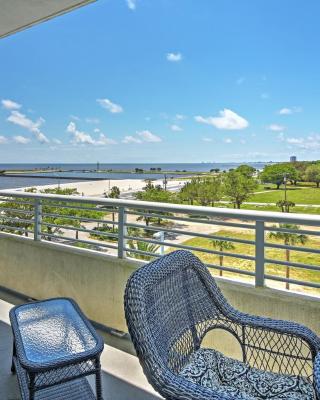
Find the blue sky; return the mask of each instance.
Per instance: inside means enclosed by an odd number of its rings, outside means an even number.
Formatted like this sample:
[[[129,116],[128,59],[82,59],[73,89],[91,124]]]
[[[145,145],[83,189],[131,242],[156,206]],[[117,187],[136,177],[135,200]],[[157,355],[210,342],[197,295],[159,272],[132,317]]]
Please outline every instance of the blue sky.
[[[280,0],[98,0],[97,2],[60,17],[0,40],[1,71],[0,90],[0,162],[173,162],[287,160],[293,153],[300,159],[318,159],[320,147],[319,99],[320,91],[320,26],[318,22],[320,4],[319,0]]]

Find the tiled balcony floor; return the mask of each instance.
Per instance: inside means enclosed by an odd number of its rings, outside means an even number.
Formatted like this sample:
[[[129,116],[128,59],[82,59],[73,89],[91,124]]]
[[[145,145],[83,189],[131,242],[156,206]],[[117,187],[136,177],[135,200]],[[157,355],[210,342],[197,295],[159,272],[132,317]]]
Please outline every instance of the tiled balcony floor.
[[[141,368],[136,357],[128,353],[106,344],[101,360],[102,368],[103,394],[104,400],[130,400],[134,399],[149,400],[160,399],[161,397],[154,392],[144,376]],[[12,347],[12,335],[8,315],[10,309],[12,305],[6,301],[0,300],[0,400],[20,400],[20,395],[16,376],[12,375],[10,371]],[[103,334],[106,343],[115,340],[117,347],[119,347],[119,341],[123,341],[123,339],[113,339]],[[126,340],[124,346],[130,350],[131,346],[130,342]]]

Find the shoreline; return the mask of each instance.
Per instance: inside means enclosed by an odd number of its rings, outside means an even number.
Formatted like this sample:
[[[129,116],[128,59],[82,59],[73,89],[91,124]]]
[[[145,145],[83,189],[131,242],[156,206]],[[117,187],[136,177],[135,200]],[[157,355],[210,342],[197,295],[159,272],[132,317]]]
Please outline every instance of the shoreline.
[[[18,188],[7,189],[5,190],[22,191],[32,188],[36,188],[37,192],[46,189],[50,189],[59,187],[63,189],[68,188],[75,188],[81,196],[104,197],[114,185],[120,188],[120,198],[122,194],[129,195],[135,192],[141,191],[146,185],[145,180],[133,179],[107,179],[105,180],[94,180],[94,181],[59,183],[54,184],[30,186]],[[172,190],[176,188],[182,187],[186,180],[181,181],[177,180],[168,180],[167,188]],[[159,185],[163,186],[163,180],[161,179],[151,181],[155,185]]]

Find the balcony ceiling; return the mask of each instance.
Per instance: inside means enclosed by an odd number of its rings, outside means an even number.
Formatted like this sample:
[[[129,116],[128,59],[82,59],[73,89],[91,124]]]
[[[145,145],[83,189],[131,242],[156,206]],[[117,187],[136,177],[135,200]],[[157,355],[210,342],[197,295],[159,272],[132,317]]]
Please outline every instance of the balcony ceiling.
[[[0,0],[0,38],[7,36],[16,32],[27,28],[38,23],[42,22],[92,2],[97,0]]]

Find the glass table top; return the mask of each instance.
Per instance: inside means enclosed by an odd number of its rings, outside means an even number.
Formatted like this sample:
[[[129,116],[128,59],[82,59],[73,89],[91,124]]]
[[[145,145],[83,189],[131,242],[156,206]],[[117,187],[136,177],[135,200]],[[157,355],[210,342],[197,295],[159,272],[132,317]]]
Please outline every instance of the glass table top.
[[[91,332],[81,316],[70,301],[66,299],[53,299],[47,301],[32,303],[20,306],[15,311],[15,316],[17,320],[26,357],[29,361],[38,363],[54,361],[92,350],[96,347],[97,341]]]

